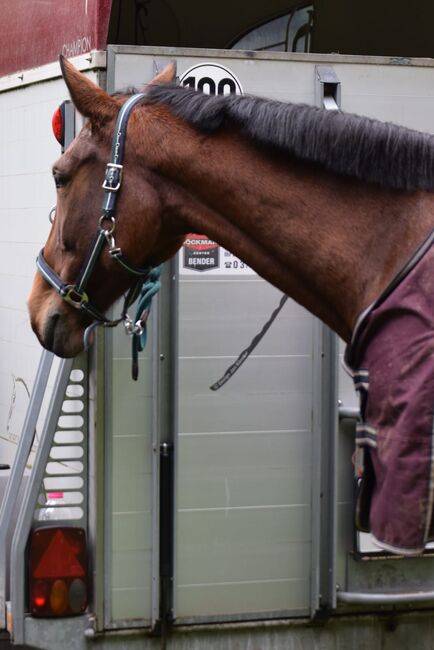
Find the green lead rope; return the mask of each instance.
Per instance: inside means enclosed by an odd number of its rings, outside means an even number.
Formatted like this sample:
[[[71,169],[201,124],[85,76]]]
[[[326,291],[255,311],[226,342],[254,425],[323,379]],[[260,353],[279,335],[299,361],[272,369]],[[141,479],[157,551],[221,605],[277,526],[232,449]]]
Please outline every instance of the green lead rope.
[[[147,321],[151,310],[152,298],[157,294],[161,287],[160,277],[161,271],[161,265],[153,268],[147,277],[141,288],[137,304],[136,319],[136,325],[138,325],[139,332],[134,332],[132,336],[132,378],[137,381],[139,373],[138,354],[145,349],[147,338]]]

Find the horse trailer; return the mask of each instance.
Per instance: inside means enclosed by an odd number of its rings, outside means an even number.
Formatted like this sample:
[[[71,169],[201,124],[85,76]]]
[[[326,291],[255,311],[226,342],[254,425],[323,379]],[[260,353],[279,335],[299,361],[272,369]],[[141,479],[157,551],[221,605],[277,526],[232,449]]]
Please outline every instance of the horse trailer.
[[[49,230],[48,213],[55,200],[49,169],[60,150],[51,132],[52,113],[69,97],[57,64],[48,64],[22,75],[0,78],[2,228],[1,235],[2,321],[1,412],[0,627],[13,643],[46,650],[104,648],[226,648],[358,648],[431,648],[433,643],[434,557],[429,545],[421,557],[398,557],[378,550],[367,535],[354,528],[354,430],[359,409],[353,389],[339,362],[344,348],[333,333],[293,301],[288,300],[270,330],[238,372],[218,392],[208,389],[263,325],[280,300],[280,293],[230,252],[196,232],[186,240],[179,255],[163,267],[160,294],[154,299],[147,347],[140,355],[139,381],[131,381],[130,341],[120,329],[98,331],[90,351],[72,360],[59,360],[37,346],[24,309],[37,253]],[[434,133],[434,60],[270,52],[114,45],[72,58],[75,65],[109,92],[145,85],[170,61],[176,64],[178,82],[211,93],[246,93],[362,114]],[[68,101],[63,107],[63,126],[66,146],[82,122]]]

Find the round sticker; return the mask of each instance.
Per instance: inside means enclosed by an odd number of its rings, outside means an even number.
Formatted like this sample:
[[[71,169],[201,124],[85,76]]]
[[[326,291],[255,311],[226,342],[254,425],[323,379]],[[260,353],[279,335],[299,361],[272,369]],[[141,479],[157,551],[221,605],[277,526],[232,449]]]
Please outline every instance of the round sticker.
[[[205,94],[216,95],[242,94],[243,92],[240,82],[237,78],[228,68],[216,63],[207,62],[193,66],[183,73],[180,79],[180,84],[204,92]]]

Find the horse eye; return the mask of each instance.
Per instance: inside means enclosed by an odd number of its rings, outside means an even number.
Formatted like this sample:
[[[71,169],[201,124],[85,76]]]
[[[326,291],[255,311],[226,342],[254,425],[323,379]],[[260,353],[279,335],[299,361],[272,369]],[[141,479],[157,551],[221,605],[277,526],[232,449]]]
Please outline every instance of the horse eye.
[[[64,175],[61,174],[57,172],[53,172],[53,176],[56,188],[60,188],[65,186],[68,182],[68,178]]]

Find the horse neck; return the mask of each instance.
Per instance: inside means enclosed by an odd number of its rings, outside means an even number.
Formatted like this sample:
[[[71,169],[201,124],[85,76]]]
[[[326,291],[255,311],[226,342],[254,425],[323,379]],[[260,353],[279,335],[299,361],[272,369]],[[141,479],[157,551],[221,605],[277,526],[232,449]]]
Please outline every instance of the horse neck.
[[[323,320],[348,342],[358,314],[380,294],[434,224],[434,202],[432,194],[396,192],[323,172],[309,165],[280,159],[261,152],[232,131],[223,131],[207,138],[172,118],[173,130],[166,128],[170,121],[166,119],[164,133],[159,123],[155,125],[156,145],[150,141],[153,129],[146,128],[146,162],[163,177],[166,227],[168,231],[202,232],[236,254],[262,276]]]

